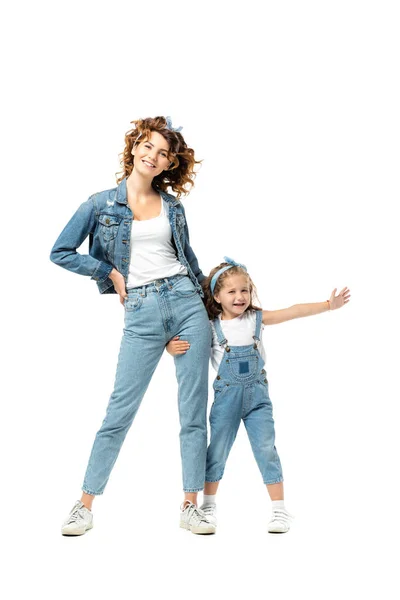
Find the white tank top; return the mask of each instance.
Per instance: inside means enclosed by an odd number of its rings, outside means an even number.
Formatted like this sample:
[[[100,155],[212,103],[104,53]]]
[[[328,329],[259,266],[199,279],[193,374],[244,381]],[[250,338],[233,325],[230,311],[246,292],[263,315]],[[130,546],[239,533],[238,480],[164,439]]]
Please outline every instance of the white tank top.
[[[178,274],[187,275],[187,268],[178,261],[172,241],[172,233],[169,221],[169,204],[161,197],[161,212],[157,217],[143,221],[133,220],[131,231],[131,249],[130,262],[127,285],[128,289],[148,284],[155,280],[173,276]]]

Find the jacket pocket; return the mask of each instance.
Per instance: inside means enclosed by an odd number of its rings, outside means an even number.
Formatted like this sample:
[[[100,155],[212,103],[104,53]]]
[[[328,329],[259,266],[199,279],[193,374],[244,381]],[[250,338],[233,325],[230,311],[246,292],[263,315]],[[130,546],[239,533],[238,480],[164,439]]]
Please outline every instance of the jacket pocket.
[[[122,219],[122,217],[106,214],[100,214],[99,217],[100,230],[103,240],[107,243],[115,239],[117,235],[119,225]]]

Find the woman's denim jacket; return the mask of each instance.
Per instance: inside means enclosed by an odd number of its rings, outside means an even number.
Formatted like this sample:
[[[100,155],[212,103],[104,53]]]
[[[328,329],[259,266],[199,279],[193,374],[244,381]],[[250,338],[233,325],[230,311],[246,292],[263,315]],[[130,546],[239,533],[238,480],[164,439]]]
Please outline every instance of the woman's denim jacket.
[[[127,282],[130,259],[130,240],[133,213],[127,203],[126,178],[124,178],[116,188],[96,193],[80,206],[59,236],[52,249],[50,256],[51,261],[75,273],[89,276],[97,282],[100,293],[116,293],[109,275],[114,267],[121,273]],[[186,223],[184,207],[176,197],[160,190],[159,192],[169,205],[169,218],[172,234],[172,239],[179,261],[187,268],[188,274],[200,295],[204,297],[201,283],[205,277],[199,267],[197,259],[190,245],[188,228]],[[76,251],[89,234],[89,255],[83,255]]]

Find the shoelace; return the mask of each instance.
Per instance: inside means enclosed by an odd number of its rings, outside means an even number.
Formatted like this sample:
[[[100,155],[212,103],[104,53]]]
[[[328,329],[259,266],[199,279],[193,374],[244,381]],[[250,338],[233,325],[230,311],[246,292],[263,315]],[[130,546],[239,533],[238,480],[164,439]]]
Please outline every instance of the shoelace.
[[[284,524],[285,525],[290,524],[291,520],[295,517],[289,513],[285,510],[279,509],[273,509],[271,522],[273,521],[277,521]]]
[[[84,514],[82,508],[84,507],[78,507],[74,509],[69,518],[67,522],[67,524],[69,524],[75,522],[79,519],[85,519]]]
[[[188,510],[188,518],[189,522],[193,517],[197,525],[203,521],[209,522],[208,521],[203,511],[197,507],[192,503],[186,507]]]
[[[202,510],[202,511],[206,516],[209,515],[213,516],[213,514],[215,510],[215,505],[207,505],[203,507],[205,508],[200,509]]]

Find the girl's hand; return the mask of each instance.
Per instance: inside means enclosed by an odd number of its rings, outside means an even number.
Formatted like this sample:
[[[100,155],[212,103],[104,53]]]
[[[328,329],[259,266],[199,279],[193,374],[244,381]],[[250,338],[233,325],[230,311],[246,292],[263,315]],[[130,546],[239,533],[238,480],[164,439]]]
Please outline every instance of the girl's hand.
[[[171,340],[166,345],[167,352],[174,356],[178,355],[185,354],[188,349],[190,348],[190,344],[186,341],[180,340],[178,335]]]
[[[118,270],[114,268],[111,272],[109,276],[113,283],[115,291],[119,294],[121,303],[123,306],[124,301],[127,297],[125,282],[125,280],[123,276]]]
[[[341,292],[336,296],[335,294],[337,290],[337,288],[334,289],[329,300],[330,308],[330,310],[334,310],[339,308],[343,306],[350,300],[350,290],[346,287],[341,290]]]

